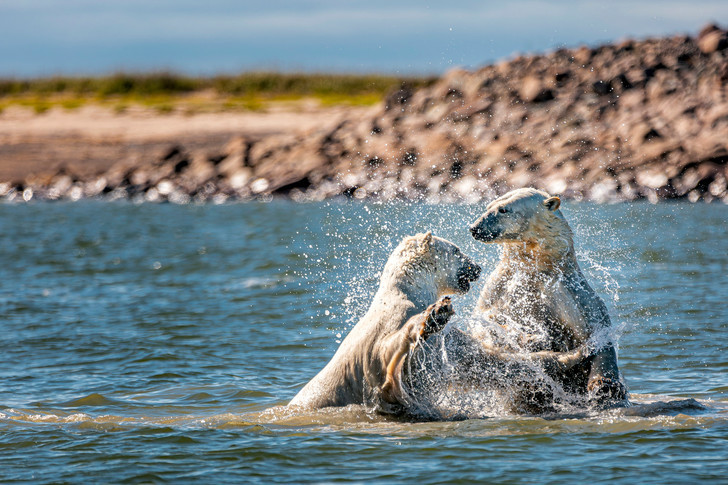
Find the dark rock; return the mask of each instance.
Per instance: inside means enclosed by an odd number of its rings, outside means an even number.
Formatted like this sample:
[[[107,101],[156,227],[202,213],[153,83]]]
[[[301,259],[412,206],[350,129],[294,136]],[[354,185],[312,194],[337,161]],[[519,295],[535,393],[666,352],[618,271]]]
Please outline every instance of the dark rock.
[[[309,188],[312,184],[308,177],[304,177],[292,180],[279,182],[276,186],[269,187],[269,191],[274,194],[287,194],[295,189],[304,190]]]
[[[698,45],[701,51],[705,54],[709,54],[723,50],[728,46],[728,36],[725,32],[719,31],[713,31],[706,35],[698,41]]]
[[[413,93],[412,89],[405,87],[393,92],[385,98],[385,110],[391,110],[395,108],[400,108],[404,105],[408,103],[412,97]]]
[[[709,24],[700,31],[697,41],[700,51],[706,54],[710,54],[728,48],[728,33],[714,24]]]
[[[527,77],[522,83],[518,92],[520,99],[528,103],[538,103],[553,100],[555,96],[552,90],[544,86],[540,80],[534,77]]]
[[[656,139],[662,138],[662,136],[658,131],[653,128],[650,128],[641,138],[645,141],[650,141]]]
[[[602,80],[598,80],[592,84],[592,91],[599,96],[608,94],[612,92],[612,87],[609,83]]]

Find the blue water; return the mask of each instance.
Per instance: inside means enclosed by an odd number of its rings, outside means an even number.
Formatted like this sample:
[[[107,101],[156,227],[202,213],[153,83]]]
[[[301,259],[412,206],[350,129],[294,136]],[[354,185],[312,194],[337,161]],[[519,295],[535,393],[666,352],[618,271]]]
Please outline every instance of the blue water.
[[[728,206],[648,203],[604,205],[565,203],[562,209],[574,228],[581,265],[608,306],[618,332],[620,362],[634,405],[624,409],[538,416],[495,415],[455,422],[404,422],[377,415],[360,407],[296,414],[282,407],[331,357],[341,339],[367,307],[387,255],[403,236],[429,230],[456,243],[490,271],[497,257],[496,248],[473,241],[466,228],[484,206],[322,203],[304,204],[278,201],[227,205],[186,206],[98,202],[0,204],[0,348],[0,482],[87,483],[393,482],[553,482],[726,483],[728,460]],[[467,296],[456,298],[453,325],[462,324],[475,302],[482,281]]]

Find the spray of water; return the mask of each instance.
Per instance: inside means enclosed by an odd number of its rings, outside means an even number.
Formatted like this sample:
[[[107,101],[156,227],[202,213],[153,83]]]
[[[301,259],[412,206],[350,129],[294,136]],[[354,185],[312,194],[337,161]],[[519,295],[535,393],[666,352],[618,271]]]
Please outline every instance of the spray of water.
[[[422,342],[410,357],[407,373],[410,378],[405,380],[408,412],[427,419],[453,419],[529,413],[579,412],[594,406],[588,396],[575,392],[556,380],[536,361],[528,357],[531,351],[548,349],[549,333],[533,315],[510,318],[505,326],[490,321],[475,311],[475,304],[484,276],[468,295],[455,299],[456,315],[442,334]],[[328,304],[323,304],[318,319],[325,321],[335,343],[339,343],[366,311],[376,290],[381,270],[389,254],[403,237],[428,230],[457,244],[483,266],[485,274],[492,270],[498,260],[496,249],[474,241],[467,231],[468,224],[483,211],[483,205],[437,205],[398,203],[345,203],[330,201],[328,215],[321,222],[323,236],[319,244],[302,248],[310,265],[296,275],[304,281],[322,281],[330,277],[331,265],[318,265],[314,262],[325,258],[336,263],[335,273],[343,280],[329,287]],[[454,384],[454,361],[463,356],[453,355],[447,344],[447,331],[457,328],[479,339],[487,347],[507,350],[517,364],[495,373],[490,386]],[[575,228],[579,258],[592,285],[613,304],[619,301],[619,283],[613,275],[614,269],[602,260],[604,253],[613,249],[617,240],[603,221],[597,224],[577,224]],[[623,325],[594,329],[584,346],[594,352],[610,343],[616,346]],[[524,291],[523,298],[540,297]]]

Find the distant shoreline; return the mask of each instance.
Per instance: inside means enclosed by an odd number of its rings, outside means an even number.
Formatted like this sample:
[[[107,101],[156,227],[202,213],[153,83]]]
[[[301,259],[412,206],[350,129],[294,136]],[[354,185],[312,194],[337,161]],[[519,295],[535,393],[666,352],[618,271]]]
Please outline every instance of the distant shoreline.
[[[651,200],[728,201],[728,31],[708,25],[695,37],[681,36],[559,50],[547,54],[515,58],[473,71],[453,70],[438,80],[389,78],[317,78],[292,80],[283,76],[260,80],[247,99],[263,100],[254,108],[223,104],[237,95],[182,86],[169,107],[154,106],[161,80],[150,75],[138,83],[115,79],[108,93],[78,107],[63,107],[63,96],[79,87],[72,84],[55,86],[55,104],[42,109],[7,101],[29,95],[1,83],[0,90],[16,92],[0,98],[7,102],[0,115],[0,197],[7,199],[127,198],[146,201],[197,202],[282,197],[303,201],[341,196],[359,199],[402,199],[437,203],[487,200],[514,188],[531,185],[568,198],[606,202],[644,199]],[[111,103],[126,95],[135,100],[119,110]]]
[[[181,145],[199,152],[199,156],[224,150],[229,143],[242,135],[255,140],[275,135],[298,134],[328,126],[345,116],[358,112],[366,113],[372,108],[343,106],[322,107],[314,100],[305,100],[294,103],[271,104],[266,111],[232,111],[190,114],[182,112],[161,113],[153,108],[135,106],[121,113],[110,108],[93,104],[70,110],[58,106],[38,114],[28,107],[12,106],[0,113],[0,182],[0,197],[7,196],[11,186],[25,187],[45,186],[60,173],[72,177],[75,183],[96,179],[116,166],[146,165]]]
[[[176,113],[194,114],[216,112],[264,111],[282,104],[316,103],[325,107],[343,105],[351,106],[372,105],[381,101],[387,93],[404,86],[416,88],[434,84],[438,78],[425,76],[413,77],[375,74],[251,72],[241,74],[193,77],[169,72],[147,73],[119,73],[95,77],[81,76],[56,76],[37,78],[0,78],[0,112],[9,107],[26,107],[39,114],[53,108],[61,108],[71,111],[84,106],[96,106],[108,108],[117,113],[147,108],[163,114]]]

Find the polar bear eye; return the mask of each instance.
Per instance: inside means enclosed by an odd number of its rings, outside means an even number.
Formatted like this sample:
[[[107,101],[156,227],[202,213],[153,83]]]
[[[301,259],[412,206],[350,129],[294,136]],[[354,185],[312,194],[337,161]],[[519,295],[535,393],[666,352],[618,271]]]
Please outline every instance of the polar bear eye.
[[[506,207],[499,207],[498,212],[502,214],[504,214],[508,212],[508,211]]]

